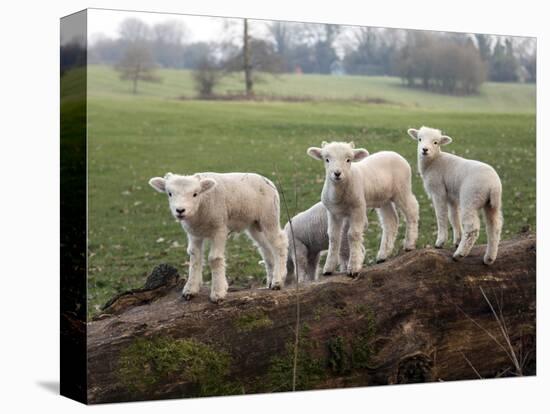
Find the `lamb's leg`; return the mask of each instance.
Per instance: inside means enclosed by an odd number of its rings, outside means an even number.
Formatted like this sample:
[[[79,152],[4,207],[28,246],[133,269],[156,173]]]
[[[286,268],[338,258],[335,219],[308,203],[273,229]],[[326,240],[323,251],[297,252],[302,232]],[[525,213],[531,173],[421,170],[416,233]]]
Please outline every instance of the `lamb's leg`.
[[[289,244],[290,246],[288,250],[289,258],[293,261],[294,265],[294,272],[297,276],[296,280],[300,283],[307,280],[308,270],[308,253],[307,248],[300,240],[295,240],[295,250],[294,248],[292,240],[289,240]]]
[[[484,263],[488,265],[492,264],[496,260],[503,222],[502,215],[500,208],[494,208],[490,206],[484,206],[484,212],[486,225],[487,239],[487,247],[484,258]]]
[[[318,268],[320,257],[320,252],[316,252],[318,253],[311,253],[308,255],[307,270],[307,274],[310,281],[317,281],[319,278],[319,273]]]
[[[251,228],[248,230],[248,234],[253,241],[254,241],[258,248],[266,267],[266,283],[268,288],[271,285],[273,277],[274,269],[274,258],[272,253],[270,244],[269,243],[262,232],[255,228]]]
[[[278,224],[270,228],[266,226],[263,228],[263,232],[270,247],[274,261],[273,278],[271,282],[270,288],[277,291],[283,287],[286,274],[286,263],[288,255],[288,241],[286,233],[279,228]]]
[[[228,285],[225,273],[225,247],[228,233],[225,231],[220,231],[214,237],[213,236],[208,259],[212,274],[212,282],[210,298],[212,302],[217,303],[224,299],[227,293]]]
[[[352,211],[349,220],[348,238],[350,254],[347,271],[348,275],[354,277],[358,274],[362,267],[364,259],[363,238],[363,233],[366,229],[367,223],[367,218],[366,209],[362,208],[359,208]]]
[[[461,226],[459,209],[457,204],[452,203],[448,203],[448,217],[452,227],[453,231],[453,245],[457,248],[461,240]]]
[[[448,209],[446,197],[440,196],[433,196],[432,199],[435,211],[436,216],[438,233],[435,245],[436,248],[442,248],[446,241],[448,236]]]
[[[387,258],[392,253],[397,236],[399,223],[399,217],[393,204],[391,202],[377,209],[376,210],[382,229],[382,234],[381,241],[376,261],[379,263],[384,262]]]
[[[346,272],[350,254],[349,251],[349,242],[348,238],[349,224],[349,220],[345,220],[341,232],[341,239],[339,253],[339,264],[340,262],[339,268],[340,272]]]
[[[398,209],[402,212],[405,217],[406,223],[406,229],[403,247],[407,252],[415,249],[418,237],[419,207],[416,197],[410,191],[395,199],[395,203]]]
[[[328,212],[328,227],[329,247],[328,252],[323,271],[323,275],[330,275],[335,272],[338,266],[339,262],[339,254],[341,242],[342,235],[343,219],[332,214],[333,213]]]
[[[186,300],[190,300],[195,295],[199,293],[202,282],[202,257],[204,240],[201,238],[197,238],[190,235],[188,237],[188,245],[187,252],[190,258],[189,273],[188,280],[185,285],[182,292],[182,297]]]
[[[462,225],[462,237],[458,247],[453,255],[453,260],[459,260],[469,254],[479,235],[480,225],[479,216],[477,210],[465,207],[462,204],[460,209],[462,215],[461,219]]]

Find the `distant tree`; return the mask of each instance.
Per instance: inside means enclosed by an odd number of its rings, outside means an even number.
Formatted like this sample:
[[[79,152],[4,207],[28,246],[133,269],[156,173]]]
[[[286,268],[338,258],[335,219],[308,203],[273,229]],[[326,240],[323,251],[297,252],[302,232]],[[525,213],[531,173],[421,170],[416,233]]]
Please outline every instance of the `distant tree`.
[[[490,63],[490,79],[499,82],[514,82],[518,80],[518,70],[519,66],[517,58],[514,54],[513,45],[510,39],[505,39],[503,45],[503,39],[499,38],[496,43],[493,52]]]
[[[184,59],[183,40],[187,33],[187,29],[181,22],[173,20],[168,20],[154,25],[152,29],[153,57],[157,63],[164,67],[181,68],[184,64],[183,57]]]
[[[536,46],[536,38],[524,38],[520,40],[516,39],[515,51],[518,57],[518,62],[521,68],[522,72],[522,81],[527,82],[536,82],[536,55],[537,51]]]
[[[537,79],[537,61],[536,52],[533,54],[525,57],[523,61],[523,65],[527,72],[527,77],[526,81],[528,82],[535,83]]]
[[[116,69],[120,74],[120,78],[123,80],[130,80],[132,83],[132,92],[137,95],[138,89],[138,81],[155,82],[159,82],[160,78],[155,75],[155,71],[156,65],[153,59],[149,46],[144,43],[134,43],[128,47],[122,60],[116,65]]]
[[[276,46],[276,52],[281,55],[284,56],[288,51],[292,45],[293,37],[293,33],[291,23],[277,21],[273,21],[268,27],[268,31],[272,38]]]
[[[124,55],[125,46],[120,39],[115,39],[104,36],[100,36],[95,39],[88,49],[88,60],[90,64],[103,64],[114,65],[121,60]]]
[[[61,77],[69,70],[77,67],[81,67],[85,65],[87,56],[85,48],[80,41],[75,40],[65,44],[61,46],[60,53],[60,71]]]
[[[330,74],[332,65],[339,59],[334,46],[335,41],[342,29],[340,25],[324,24],[310,24],[305,26],[312,44],[313,54],[316,66],[315,73]]]
[[[123,21],[120,25],[118,30],[121,40],[127,43],[142,43],[146,41],[150,40],[151,35],[151,31],[148,25],[142,21],[136,18],[128,18]]]
[[[471,39],[463,37],[438,35],[421,32],[410,33],[406,44],[400,51],[396,66],[397,71],[409,86],[416,86],[416,80],[420,80],[420,86],[426,89],[449,94],[469,94],[476,93],[485,79],[486,67]]]
[[[250,46],[250,39],[248,29],[248,19],[244,19],[243,30],[243,51],[242,55],[243,59],[243,66],[245,77],[246,96],[251,96],[253,93],[252,67],[251,59]]]
[[[195,88],[201,98],[208,98],[214,96],[214,89],[219,83],[224,73],[212,57],[204,56],[198,64],[196,68],[193,72],[193,79]]]
[[[213,45],[207,42],[196,42],[185,45],[182,52],[183,54],[183,67],[190,69],[195,69],[206,59],[210,56]]]
[[[344,66],[346,73],[352,74],[371,75],[392,75],[392,63],[395,57],[398,45],[398,38],[396,29],[387,29],[360,27],[352,29],[351,45],[346,50],[344,61]]]
[[[224,69],[229,72],[243,72],[245,81],[245,94],[250,97],[254,94],[253,88],[255,83],[259,80],[258,72],[279,73],[283,71],[283,62],[280,56],[276,52],[274,45],[269,41],[254,38],[250,36],[248,19],[244,19],[243,28],[243,38],[242,47],[236,49],[229,44],[225,44],[225,54],[228,55],[223,62]]]
[[[492,51],[491,40],[490,35],[482,34],[474,34],[477,42],[477,46],[481,59],[485,62],[489,63],[491,58]]]

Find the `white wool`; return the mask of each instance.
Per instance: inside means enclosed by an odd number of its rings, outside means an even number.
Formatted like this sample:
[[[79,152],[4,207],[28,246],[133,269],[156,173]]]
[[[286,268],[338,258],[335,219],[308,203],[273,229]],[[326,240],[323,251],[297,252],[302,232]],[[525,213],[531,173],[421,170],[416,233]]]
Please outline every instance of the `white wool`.
[[[211,240],[211,246],[208,258],[212,274],[211,301],[218,302],[226,296],[228,285],[225,274],[225,246],[229,233],[246,232],[257,245],[266,266],[268,286],[275,290],[281,288],[285,280],[288,241],[285,233],[281,230],[279,220],[280,207],[277,189],[271,181],[261,175],[250,173],[226,173],[222,174],[209,172],[186,176],[168,173],[164,178],[160,177],[152,178],[149,182],[153,188],[168,195],[170,209],[175,218],[179,220],[188,237],[188,247],[187,251],[190,256],[189,278],[182,293],[186,299],[198,293],[202,284],[202,261],[204,241]]]
[[[418,146],[418,168],[423,180],[425,189],[433,204],[437,218],[438,234],[435,246],[439,248],[443,246],[448,236],[448,218],[453,228],[453,243],[458,247],[452,257],[457,260],[469,254],[478,237],[480,228],[479,210],[483,211],[485,218],[488,244],[484,258],[484,263],[491,264],[496,260],[503,221],[501,209],[502,184],[499,177],[495,170],[489,165],[479,161],[467,159],[442,151],[441,146],[446,145],[452,142],[451,138],[442,134],[440,130],[423,126],[418,130],[409,128],[408,133]]]
[[[350,224],[347,233],[350,253],[346,271],[352,275],[358,273],[362,266],[364,258],[364,251],[362,247],[363,233],[367,225],[367,209],[375,208],[379,215],[383,231],[381,244],[377,257],[377,261],[383,261],[391,254],[397,234],[399,221],[396,206],[404,214],[407,224],[404,248],[409,251],[415,248],[418,232],[418,203],[411,189],[411,169],[406,160],[397,153],[385,151],[371,155],[364,149],[355,149],[353,143],[334,142],[330,143],[324,142],[321,148],[312,147],[308,149],[308,155],[324,162],[326,175],[321,197],[321,201],[328,211],[328,226],[329,250],[324,269],[325,275],[335,271],[339,261],[339,252],[342,236],[342,229],[346,221]]]
[[[327,231],[328,225],[327,210],[320,201],[308,209],[292,217],[292,232],[289,221],[284,227],[289,243],[287,265],[287,283],[295,278],[297,268],[299,276],[298,279],[301,283],[306,280],[311,281],[318,280],[318,266],[321,253],[327,250],[329,245],[329,240]],[[349,255],[349,247],[347,241],[347,225],[344,225],[342,240],[340,251],[340,258],[341,262],[347,262]]]

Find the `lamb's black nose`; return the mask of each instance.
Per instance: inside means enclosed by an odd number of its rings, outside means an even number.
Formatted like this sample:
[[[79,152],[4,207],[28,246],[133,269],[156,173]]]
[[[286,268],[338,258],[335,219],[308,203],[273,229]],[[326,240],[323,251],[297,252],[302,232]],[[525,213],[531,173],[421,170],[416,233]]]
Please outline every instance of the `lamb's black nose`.
[[[427,148],[423,148],[422,151],[425,155],[426,154],[428,153],[428,149]]]
[[[185,212],[185,211],[184,207],[183,209],[176,209],[176,212],[179,214],[181,214]]]
[[[339,171],[335,171],[337,172],[334,172],[335,177],[339,178],[341,176],[341,172]]]

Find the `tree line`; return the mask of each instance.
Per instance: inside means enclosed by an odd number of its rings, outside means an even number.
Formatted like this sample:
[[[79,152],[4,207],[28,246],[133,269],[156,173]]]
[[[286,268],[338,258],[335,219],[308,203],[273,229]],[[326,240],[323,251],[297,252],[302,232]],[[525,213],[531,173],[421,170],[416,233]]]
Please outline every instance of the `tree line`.
[[[534,39],[477,34],[465,34],[348,26],[283,22],[233,21],[233,27],[226,31],[223,40],[212,42],[189,42],[190,34],[183,22],[172,20],[150,26],[134,17],[121,22],[118,38],[103,37],[96,40],[90,49],[89,62],[113,65],[120,71],[122,78],[133,80],[133,88],[136,92],[138,80],[159,81],[153,72],[156,67],[192,69],[199,94],[204,96],[211,95],[219,80],[228,72],[240,71],[244,73],[246,95],[252,94],[255,81],[261,72],[276,73],[304,73],[397,76],[409,87],[417,87],[448,94],[475,94],[484,81],[513,82],[536,82],[536,45]]]

